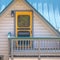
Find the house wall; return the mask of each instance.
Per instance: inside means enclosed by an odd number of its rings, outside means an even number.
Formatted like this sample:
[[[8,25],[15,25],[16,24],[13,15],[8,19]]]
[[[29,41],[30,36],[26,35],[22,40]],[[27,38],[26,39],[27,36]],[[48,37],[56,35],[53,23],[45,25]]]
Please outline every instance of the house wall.
[[[0,55],[4,55],[4,60],[8,60],[9,52],[9,42],[7,34],[8,36],[8,32],[11,32],[13,36],[14,34],[14,27],[15,29],[14,24],[14,19],[15,21],[14,17],[11,17],[11,10],[32,10],[31,7],[30,7],[22,0],[14,0],[14,2],[4,11],[0,17]],[[51,37],[56,36],[57,36],[55,32],[52,30],[51,29],[51,28],[46,25],[43,21],[41,17],[38,17],[40,16],[36,13],[35,12],[34,10],[33,13],[33,37],[46,37],[53,36]]]

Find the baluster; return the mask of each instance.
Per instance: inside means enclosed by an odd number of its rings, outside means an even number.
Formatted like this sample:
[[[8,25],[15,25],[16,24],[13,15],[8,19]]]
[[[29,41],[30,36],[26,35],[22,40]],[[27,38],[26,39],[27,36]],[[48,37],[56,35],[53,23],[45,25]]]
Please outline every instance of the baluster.
[[[21,51],[21,39],[20,42],[19,48]]]
[[[43,40],[44,45],[43,50],[45,50],[45,40]]]
[[[28,39],[27,46],[28,44],[28,48],[29,50],[29,46],[30,44]]]
[[[22,41],[22,49],[24,49],[24,41]]]
[[[38,40],[38,60],[40,60],[40,40]]]
[[[60,40],[58,40],[58,50],[60,50]]]
[[[11,40],[11,60],[13,60],[13,40]]]
[[[30,48],[32,51],[32,45],[33,41],[30,41]]]
[[[23,41],[20,42],[22,42],[21,49],[23,49]]]
[[[28,39],[26,42],[26,49],[28,49]]]
[[[54,45],[55,43],[55,53],[56,51],[57,46],[56,48],[57,45],[57,42],[58,41],[54,40],[55,41]]]
[[[18,41],[16,41],[16,48],[18,51]]]
[[[28,49],[27,40],[25,42],[25,49]]]
[[[60,40],[57,42],[59,43],[59,47],[58,47],[60,51]]]
[[[24,41],[24,51],[25,49],[25,39]]]
[[[49,40],[47,40],[47,49],[49,53],[50,46],[48,46],[49,44]]]
[[[21,51],[22,49],[22,39],[21,41]]]
[[[27,49],[27,44],[26,46],[27,42],[26,40],[25,43],[25,49]]]

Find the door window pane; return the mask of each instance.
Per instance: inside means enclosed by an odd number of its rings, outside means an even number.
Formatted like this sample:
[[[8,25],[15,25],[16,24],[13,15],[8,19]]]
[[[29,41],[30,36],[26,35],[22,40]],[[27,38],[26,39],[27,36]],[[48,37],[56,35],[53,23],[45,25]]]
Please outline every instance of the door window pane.
[[[30,32],[28,31],[19,31],[18,33],[18,37],[30,37]]]
[[[30,16],[28,15],[18,15],[18,27],[29,27],[30,25]]]

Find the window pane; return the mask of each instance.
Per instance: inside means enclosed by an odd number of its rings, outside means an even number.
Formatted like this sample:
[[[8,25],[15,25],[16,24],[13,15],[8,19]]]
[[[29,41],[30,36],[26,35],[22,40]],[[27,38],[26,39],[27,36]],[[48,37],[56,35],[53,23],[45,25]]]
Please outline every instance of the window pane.
[[[18,37],[30,37],[30,32],[28,31],[18,31]]]
[[[30,25],[30,16],[28,15],[19,15],[18,18],[18,27],[29,27]]]

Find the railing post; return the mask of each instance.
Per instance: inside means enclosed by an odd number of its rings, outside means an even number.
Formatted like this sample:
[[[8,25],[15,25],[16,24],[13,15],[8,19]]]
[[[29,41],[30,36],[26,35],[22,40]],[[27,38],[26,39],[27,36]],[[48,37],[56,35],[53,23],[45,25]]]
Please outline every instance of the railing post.
[[[40,60],[40,40],[38,40],[38,60]]]
[[[60,49],[60,39],[59,41],[59,51]]]
[[[13,40],[11,40],[11,60],[13,60]]]

